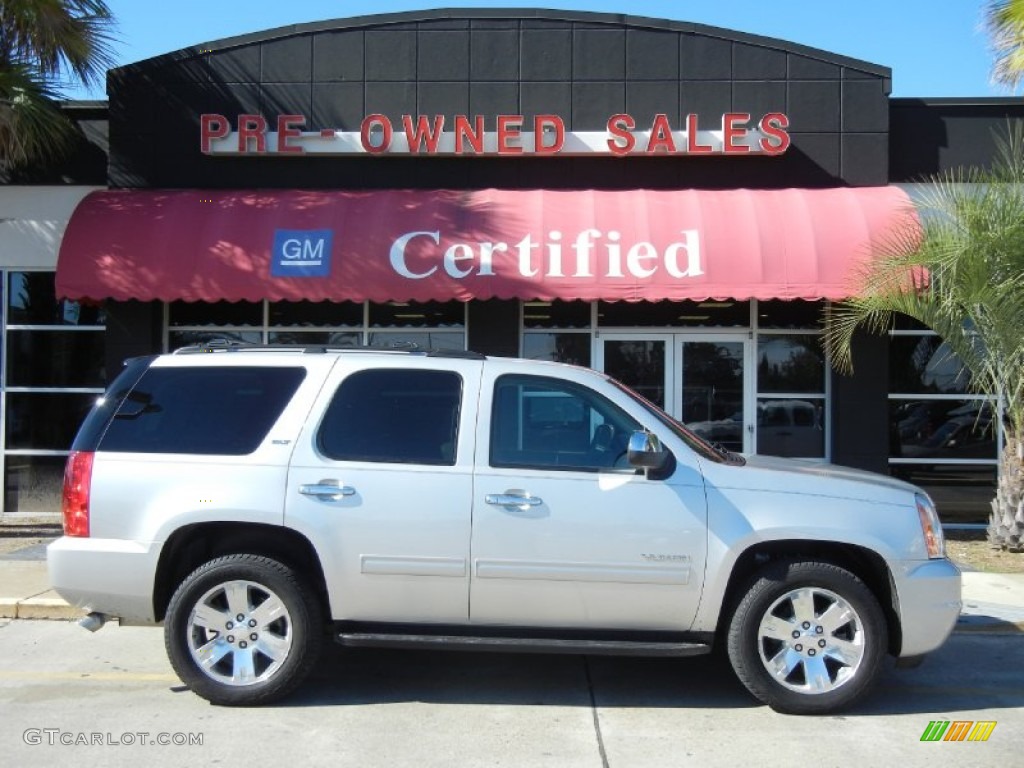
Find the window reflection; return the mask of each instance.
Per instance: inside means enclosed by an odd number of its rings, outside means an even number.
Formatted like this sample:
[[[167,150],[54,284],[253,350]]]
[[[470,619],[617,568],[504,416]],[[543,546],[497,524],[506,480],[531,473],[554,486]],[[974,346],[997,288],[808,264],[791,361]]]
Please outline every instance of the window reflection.
[[[824,400],[815,398],[802,399],[759,399],[757,407],[757,453],[787,457],[818,458],[825,456]]]
[[[964,393],[969,389],[969,379],[960,361],[940,338],[934,335],[895,336],[891,338],[889,348],[889,389],[891,393],[923,394]]]
[[[665,409],[665,342],[658,340],[606,340],[604,348],[604,372],[632,389],[660,407]]]
[[[7,323],[11,325],[104,325],[105,313],[102,306],[84,304],[74,301],[57,299],[55,289],[55,272],[12,272],[8,274],[7,290]]]
[[[799,335],[785,336],[763,335],[758,338],[757,355],[757,379],[759,392],[823,393],[824,389],[825,365],[818,335]]]
[[[589,334],[573,333],[529,333],[523,335],[523,354],[525,358],[565,363],[584,366],[589,366],[591,362],[591,338]]]
[[[935,465],[895,464],[890,466],[890,474],[908,481],[924,489],[935,502],[942,521],[949,523],[977,523],[986,521],[989,516],[996,483],[996,466],[947,464]]]
[[[992,406],[989,402],[970,400],[935,400],[901,401],[890,401],[889,415],[890,433],[890,457],[915,460],[936,459],[952,460],[975,459],[996,460],[997,446]]]

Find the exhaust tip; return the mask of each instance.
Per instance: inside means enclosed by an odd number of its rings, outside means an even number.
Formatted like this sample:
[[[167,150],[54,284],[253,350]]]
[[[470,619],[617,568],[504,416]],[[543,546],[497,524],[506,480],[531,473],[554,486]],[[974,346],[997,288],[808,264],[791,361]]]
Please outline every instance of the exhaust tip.
[[[79,626],[91,632],[96,632],[104,626],[108,619],[107,615],[96,612],[91,612],[78,622]]]

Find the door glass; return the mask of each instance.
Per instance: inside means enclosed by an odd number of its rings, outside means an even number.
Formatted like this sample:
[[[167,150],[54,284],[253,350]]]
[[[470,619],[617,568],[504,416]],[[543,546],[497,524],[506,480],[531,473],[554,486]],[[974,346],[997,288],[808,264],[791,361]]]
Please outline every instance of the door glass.
[[[663,409],[666,407],[665,394],[665,340],[606,340],[604,348],[604,372],[626,385]]]
[[[627,447],[630,435],[641,427],[636,421],[604,397],[578,384],[546,377],[503,375],[497,380],[494,397],[490,466],[561,470],[598,471],[609,469],[631,469],[627,460]]]
[[[720,444],[731,451],[743,452],[744,411],[743,364],[743,341],[682,342],[682,421],[695,432],[706,439]]]

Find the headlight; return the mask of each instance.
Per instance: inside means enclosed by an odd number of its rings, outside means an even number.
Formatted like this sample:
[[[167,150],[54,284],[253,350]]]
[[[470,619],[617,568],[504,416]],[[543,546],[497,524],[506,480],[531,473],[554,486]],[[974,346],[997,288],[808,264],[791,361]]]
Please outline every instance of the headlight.
[[[925,494],[915,494],[916,504],[929,558],[941,558],[945,556],[944,541],[944,535],[933,501]]]

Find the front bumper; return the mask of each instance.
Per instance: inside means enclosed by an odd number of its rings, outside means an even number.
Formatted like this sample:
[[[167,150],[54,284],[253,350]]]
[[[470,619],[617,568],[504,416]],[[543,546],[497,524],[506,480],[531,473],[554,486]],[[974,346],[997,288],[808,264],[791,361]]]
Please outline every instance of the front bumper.
[[[961,610],[961,575],[959,569],[946,558],[926,561],[905,561],[892,571],[896,595],[896,606],[900,619],[902,639],[899,657],[914,657],[933,651],[944,643],[955,626]]]
[[[49,580],[52,587],[67,602],[88,612],[96,612],[120,619],[122,624],[154,624],[153,588],[159,555],[159,547],[149,543],[111,539],[79,538],[63,536],[47,546],[47,560]]]

